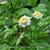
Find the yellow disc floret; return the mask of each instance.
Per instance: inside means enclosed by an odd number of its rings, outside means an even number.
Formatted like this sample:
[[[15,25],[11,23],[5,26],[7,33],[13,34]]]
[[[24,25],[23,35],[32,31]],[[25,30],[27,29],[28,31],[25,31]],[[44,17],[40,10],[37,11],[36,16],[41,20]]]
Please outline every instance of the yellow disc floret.
[[[27,23],[28,19],[27,21],[27,17],[24,16],[20,18],[20,22],[23,24]]]
[[[41,13],[38,11],[37,10],[35,15],[37,16],[41,16]]]

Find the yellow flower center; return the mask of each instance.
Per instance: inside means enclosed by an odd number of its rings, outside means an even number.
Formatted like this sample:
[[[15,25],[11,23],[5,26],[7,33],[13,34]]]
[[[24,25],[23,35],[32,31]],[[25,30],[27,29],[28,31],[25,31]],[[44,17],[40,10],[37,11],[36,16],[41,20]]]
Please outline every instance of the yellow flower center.
[[[28,19],[25,17],[21,17],[20,20],[21,23],[23,24],[27,23]]]
[[[35,15],[37,16],[41,16],[41,13],[37,11]]]

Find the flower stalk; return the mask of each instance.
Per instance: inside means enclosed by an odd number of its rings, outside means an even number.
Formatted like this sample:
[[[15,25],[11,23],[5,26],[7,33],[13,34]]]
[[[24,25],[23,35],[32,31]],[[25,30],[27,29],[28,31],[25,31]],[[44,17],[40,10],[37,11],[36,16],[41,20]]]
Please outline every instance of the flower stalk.
[[[22,32],[20,36],[17,40],[16,45],[17,47],[21,41],[21,38],[22,40],[24,36],[24,32],[23,33]]]

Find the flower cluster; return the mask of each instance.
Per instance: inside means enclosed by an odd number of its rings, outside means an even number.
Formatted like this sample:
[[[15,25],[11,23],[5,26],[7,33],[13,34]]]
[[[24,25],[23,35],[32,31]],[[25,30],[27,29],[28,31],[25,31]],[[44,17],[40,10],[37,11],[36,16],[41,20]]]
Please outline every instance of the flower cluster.
[[[25,29],[25,27],[30,25],[31,23],[31,18],[25,15],[21,17],[18,22],[19,24],[19,26],[24,27]],[[33,14],[32,13],[33,17],[37,19],[41,19],[43,15],[41,12],[37,11],[36,10]]]

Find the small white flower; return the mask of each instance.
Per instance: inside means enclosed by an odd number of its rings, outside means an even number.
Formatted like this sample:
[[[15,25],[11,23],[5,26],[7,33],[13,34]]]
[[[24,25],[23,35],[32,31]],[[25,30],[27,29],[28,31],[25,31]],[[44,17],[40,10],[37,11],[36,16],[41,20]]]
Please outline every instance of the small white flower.
[[[33,18],[41,19],[43,15],[41,12],[37,11],[35,11],[32,15],[35,17]]]
[[[6,1],[1,2],[0,4],[4,4],[8,2]]]
[[[19,24],[19,26],[24,27],[29,26],[31,23],[30,17],[24,15],[24,16],[21,17],[18,22]]]

